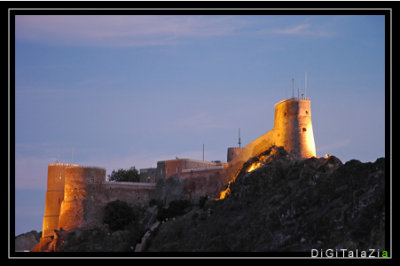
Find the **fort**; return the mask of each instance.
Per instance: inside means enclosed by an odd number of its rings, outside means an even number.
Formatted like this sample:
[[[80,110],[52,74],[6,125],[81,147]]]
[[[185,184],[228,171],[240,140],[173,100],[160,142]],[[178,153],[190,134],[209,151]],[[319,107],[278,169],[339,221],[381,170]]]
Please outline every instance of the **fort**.
[[[101,210],[107,203],[116,200],[121,200],[132,204],[145,205],[156,196],[156,183],[160,180],[165,180],[174,177],[184,181],[186,189],[185,197],[190,198],[194,196],[205,195],[218,198],[220,191],[224,188],[246,161],[273,146],[283,146],[286,151],[300,158],[316,157],[316,151],[311,118],[311,102],[309,98],[303,97],[290,97],[275,104],[274,128],[242,148],[239,141],[239,147],[229,147],[227,151],[227,162],[209,162],[184,158],[179,158],[157,162],[157,167],[140,169],[140,182],[106,182],[106,169],[100,167],[80,166],[76,164],[48,164],[47,188],[41,241],[31,251],[43,251],[43,246],[55,237],[55,230],[70,230],[85,226],[95,226],[102,222]]]

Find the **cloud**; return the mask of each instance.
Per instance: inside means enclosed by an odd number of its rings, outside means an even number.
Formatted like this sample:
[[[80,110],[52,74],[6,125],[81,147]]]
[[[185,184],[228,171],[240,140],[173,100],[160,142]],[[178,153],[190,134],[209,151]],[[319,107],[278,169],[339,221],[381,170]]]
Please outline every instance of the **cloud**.
[[[187,37],[205,37],[218,36],[230,34],[239,28],[243,26],[242,22],[232,16],[172,16],[164,15],[160,16],[152,15],[122,15],[118,16],[114,15],[61,15],[33,16],[17,15],[15,25],[17,39],[50,44],[65,45],[90,45],[113,46],[139,46],[168,45],[180,43]]]
[[[328,37],[332,36],[332,32],[325,30],[320,27],[316,27],[310,26],[312,25],[308,23],[304,23],[302,24],[294,25],[289,27],[276,29],[264,30],[263,33],[286,35],[307,36],[322,37]]]
[[[289,28],[281,29],[275,29],[271,31],[272,33],[279,34],[298,35],[310,34],[309,27],[311,26],[308,24],[301,24],[299,25],[293,26]]]

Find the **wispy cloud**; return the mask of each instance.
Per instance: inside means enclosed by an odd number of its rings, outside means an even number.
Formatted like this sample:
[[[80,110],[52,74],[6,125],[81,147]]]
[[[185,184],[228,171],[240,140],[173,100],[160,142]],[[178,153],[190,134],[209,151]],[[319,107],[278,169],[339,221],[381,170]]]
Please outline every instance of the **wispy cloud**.
[[[299,24],[301,25],[296,25],[289,28],[281,29],[275,29],[271,31],[272,33],[279,34],[298,35],[310,34],[312,32],[309,30],[310,26],[309,24]]]
[[[19,39],[51,44],[66,45],[91,45],[114,46],[134,46],[167,45],[180,43],[185,37],[203,37],[218,36],[230,34],[243,25],[241,21],[231,16],[171,16],[165,15],[161,16],[145,15],[118,16],[110,15],[94,15],[90,16],[66,15],[30,16],[20,15],[16,17],[16,38]]]
[[[289,27],[281,28],[277,28],[273,29],[263,30],[263,33],[272,34],[287,35],[304,36],[325,37],[330,37],[334,34],[333,33],[327,30],[320,27],[312,26],[312,25],[308,23],[304,23],[302,24],[294,25]]]

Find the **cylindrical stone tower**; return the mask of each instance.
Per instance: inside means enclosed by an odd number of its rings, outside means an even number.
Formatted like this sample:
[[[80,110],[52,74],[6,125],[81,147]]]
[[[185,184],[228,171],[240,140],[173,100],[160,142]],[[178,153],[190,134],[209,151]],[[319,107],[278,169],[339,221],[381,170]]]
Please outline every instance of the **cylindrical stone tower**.
[[[302,158],[307,158],[316,156],[316,151],[311,118],[311,102],[308,98],[302,97],[304,98],[289,98],[275,104],[274,133],[275,145],[284,147],[286,151]]]
[[[76,167],[79,165],[71,164],[55,163],[57,164],[49,164],[48,166],[47,185],[47,189],[45,203],[45,208],[43,222],[42,233],[42,237],[46,237],[53,236],[53,231],[58,228],[60,209],[61,204],[64,198],[65,173],[66,167]]]
[[[227,162],[229,162],[239,155],[243,148],[239,147],[229,147],[227,151]]]
[[[81,167],[72,167],[66,169],[65,178],[65,183],[64,200],[61,206],[59,222],[59,228],[65,230],[69,230],[80,227],[86,224],[87,220],[91,217],[85,217],[86,209],[87,205],[86,202],[94,201],[94,194],[100,189],[101,183],[105,181],[106,169],[97,167]]]

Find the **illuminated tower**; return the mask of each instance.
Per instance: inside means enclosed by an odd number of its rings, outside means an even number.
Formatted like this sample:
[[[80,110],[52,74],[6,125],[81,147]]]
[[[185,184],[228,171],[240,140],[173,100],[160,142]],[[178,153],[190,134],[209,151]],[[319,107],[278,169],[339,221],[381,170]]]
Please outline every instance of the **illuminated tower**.
[[[316,156],[316,151],[311,118],[311,102],[309,98],[303,96],[301,97],[293,97],[285,99],[275,104],[275,109],[274,128],[250,143],[238,153],[233,156],[229,157],[229,152],[233,153],[235,148],[228,148],[228,158],[229,166],[227,170],[227,179],[234,177],[239,169],[244,165],[242,164],[252,157],[256,156],[274,146],[281,146],[288,152],[299,158],[308,158]]]
[[[64,199],[60,208],[60,214],[58,228],[62,228],[64,230],[69,230],[84,226],[90,220],[94,217],[88,214],[91,207],[98,202],[98,194],[101,194],[101,184],[105,181],[106,169],[98,167],[88,167],[80,166],[78,167],[71,167],[66,169],[65,176],[65,182]]]
[[[61,204],[64,198],[65,172],[67,167],[75,167],[78,165],[72,164],[55,163],[57,164],[48,164],[47,186],[44,216],[43,220],[42,237],[48,237],[53,236],[53,231],[58,228],[60,209]]]
[[[311,101],[305,97],[301,97],[299,98],[291,98],[283,100],[275,104],[274,133],[274,144],[277,146],[283,146],[287,152],[297,155],[298,157],[305,158],[316,156],[316,152],[311,115]]]

